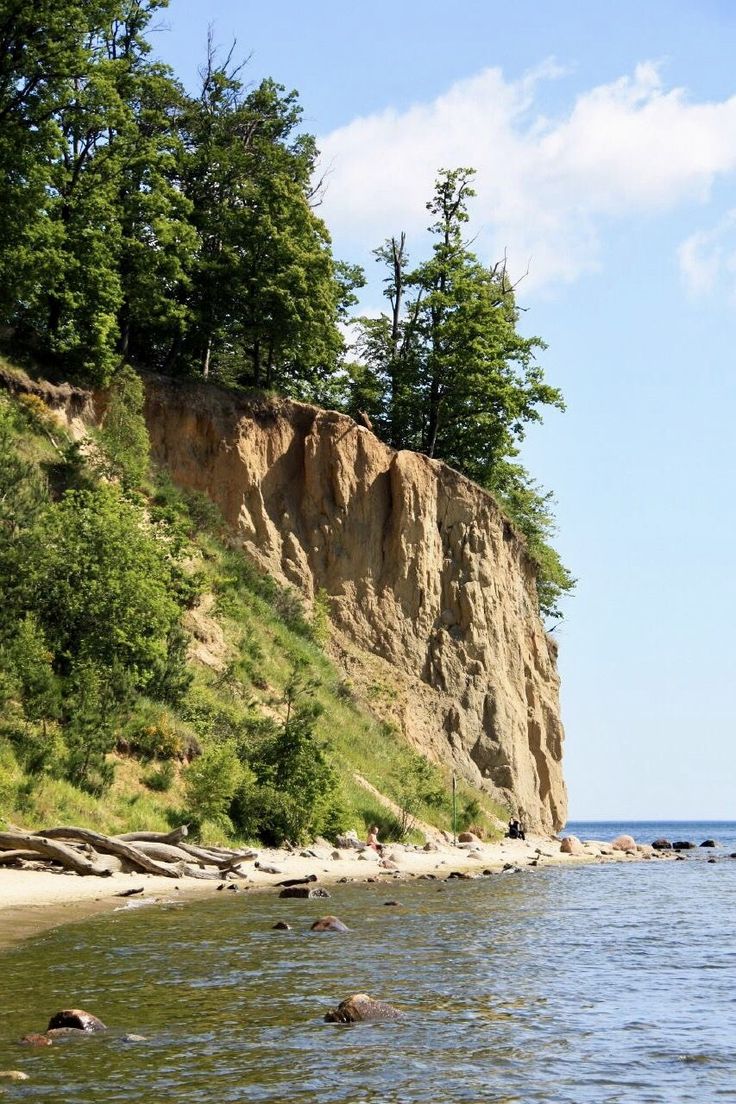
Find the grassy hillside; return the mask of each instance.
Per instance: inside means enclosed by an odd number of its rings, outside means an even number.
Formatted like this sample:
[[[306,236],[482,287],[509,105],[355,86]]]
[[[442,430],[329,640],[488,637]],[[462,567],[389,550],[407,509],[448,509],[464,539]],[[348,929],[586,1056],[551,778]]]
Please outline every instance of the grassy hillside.
[[[328,655],[330,627],[326,601],[307,611],[298,595],[259,573],[233,544],[217,509],[204,497],[175,489],[165,473],[149,467],[139,381],[127,370],[114,385],[105,429],[79,446],[70,440],[37,396],[0,394],[0,578],[6,598],[0,618],[0,819],[27,827],[72,822],[111,831],[166,827],[185,819],[206,838],[294,841],[378,822],[389,839],[409,831],[417,818],[450,830],[452,817],[448,776],[412,751],[380,706],[392,688],[381,684],[363,700]],[[462,787],[458,800],[458,828],[472,823],[491,832],[492,816],[505,815],[483,796]],[[355,778],[358,774],[394,803],[391,809]]]

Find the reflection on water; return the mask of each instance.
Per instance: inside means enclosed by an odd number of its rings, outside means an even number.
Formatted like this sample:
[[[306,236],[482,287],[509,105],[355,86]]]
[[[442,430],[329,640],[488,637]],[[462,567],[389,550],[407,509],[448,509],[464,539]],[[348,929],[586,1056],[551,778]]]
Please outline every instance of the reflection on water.
[[[335,887],[330,903],[224,893],[184,906],[113,914],[47,934],[0,955],[4,993],[0,1007],[0,1067],[26,1070],[31,1080],[7,1086],[8,1097],[58,1104],[265,1101],[318,1101],[324,1104],[470,1102],[666,1104],[736,1099],[734,1055],[736,958],[730,910],[736,885],[736,861],[702,862],[593,867],[508,874],[480,880]],[[50,1013],[67,1005],[88,1008],[111,1026],[110,1034],[32,1052],[13,1043],[20,1034],[44,1027]],[[321,1017],[343,997],[362,990],[406,1009],[404,1022],[348,1026],[325,1024]],[[353,929],[349,934],[309,934],[310,922],[329,908]],[[294,925],[290,933],[270,930],[279,917]],[[128,1030],[145,1035],[147,1042],[124,1042]],[[396,896],[401,908],[383,905]]]

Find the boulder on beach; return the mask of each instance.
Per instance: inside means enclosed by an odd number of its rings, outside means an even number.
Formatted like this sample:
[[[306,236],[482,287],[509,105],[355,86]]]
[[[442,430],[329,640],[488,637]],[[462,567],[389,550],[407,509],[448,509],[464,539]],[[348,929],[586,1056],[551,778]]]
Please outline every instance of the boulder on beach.
[[[688,850],[696,848],[696,844],[691,841],[675,841],[672,845],[672,849],[676,851],[681,851]]]
[[[355,831],[350,830],[344,834],[336,836],[335,845],[338,849],[360,849],[365,845],[359,840]]]
[[[468,831],[464,831],[459,833],[458,837],[458,842],[463,843],[475,843],[480,842],[480,838],[472,832]]]
[[[326,1014],[324,1018],[325,1022],[344,1023],[370,1022],[396,1020],[402,1018],[403,1013],[392,1006],[382,1001],[378,1001],[363,993],[358,993],[341,1002],[335,1010]]]
[[[574,836],[567,836],[562,839],[560,846],[560,852],[564,854],[575,855],[581,855],[585,853],[583,845],[578,837]]]
[[[651,846],[656,850],[672,850],[672,843],[665,838],[661,837],[653,841]]]
[[[635,852],[637,847],[636,843],[633,837],[623,833],[614,839],[611,845],[615,851]]]

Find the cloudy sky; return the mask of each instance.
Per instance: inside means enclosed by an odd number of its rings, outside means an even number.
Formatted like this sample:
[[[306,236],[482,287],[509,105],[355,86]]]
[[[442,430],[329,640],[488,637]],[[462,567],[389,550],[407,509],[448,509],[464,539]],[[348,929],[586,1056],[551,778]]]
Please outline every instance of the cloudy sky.
[[[426,251],[426,203],[438,168],[465,165],[477,169],[471,228],[477,252],[490,264],[506,252],[513,275],[525,275],[518,292],[525,332],[542,336],[550,347],[542,357],[547,376],[567,396],[567,413],[550,415],[527,439],[523,460],[558,500],[559,548],[580,583],[558,630],[571,817],[733,818],[736,768],[736,574],[736,464],[734,456],[736,293],[736,6],[729,0],[617,0],[616,5],[577,0],[460,0],[452,7],[434,0],[280,1],[271,12],[249,0],[172,0],[155,40],[157,50],[188,84],[195,80],[210,22],[223,45],[236,39],[252,81],[267,75],[300,92],[307,128],[318,137],[327,187],[321,213],[332,231],[336,255],[374,269],[371,252],[386,237],[405,229],[415,260]],[[381,306],[376,285],[366,289],[366,309]]]

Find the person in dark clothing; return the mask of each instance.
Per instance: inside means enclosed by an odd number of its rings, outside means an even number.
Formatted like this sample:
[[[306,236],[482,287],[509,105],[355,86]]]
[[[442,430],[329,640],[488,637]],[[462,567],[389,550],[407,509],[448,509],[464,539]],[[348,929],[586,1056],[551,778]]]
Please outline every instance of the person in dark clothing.
[[[507,838],[525,840],[525,832],[521,823],[517,820],[513,818],[509,820],[507,835]]]

